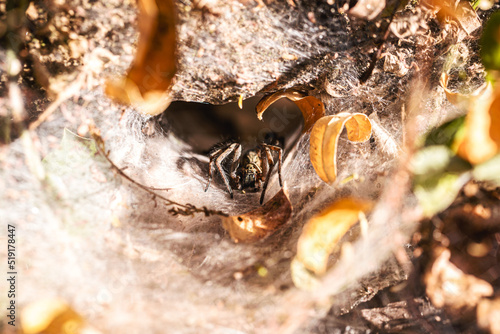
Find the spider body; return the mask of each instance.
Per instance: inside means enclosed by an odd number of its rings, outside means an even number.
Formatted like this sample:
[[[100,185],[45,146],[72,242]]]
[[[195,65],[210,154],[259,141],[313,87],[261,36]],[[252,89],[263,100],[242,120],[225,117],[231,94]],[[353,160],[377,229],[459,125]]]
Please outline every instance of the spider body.
[[[255,192],[259,190],[261,186],[262,180],[262,160],[257,150],[251,150],[246,152],[241,159],[241,164],[238,169],[237,173],[238,181],[237,186],[238,190],[244,190]]]
[[[242,146],[238,143],[232,142],[228,144],[221,145],[214,149],[210,154],[208,182],[205,191],[209,189],[215,167],[218,170],[232,199],[233,197],[233,190],[239,190],[243,192],[257,192],[262,188],[260,203],[262,204],[273,167],[276,164],[275,159],[277,154],[279,183],[282,187],[281,167],[282,163],[282,148],[276,145],[261,143],[255,148],[245,151],[242,155]],[[229,173],[226,173],[223,166],[231,156],[231,164]]]

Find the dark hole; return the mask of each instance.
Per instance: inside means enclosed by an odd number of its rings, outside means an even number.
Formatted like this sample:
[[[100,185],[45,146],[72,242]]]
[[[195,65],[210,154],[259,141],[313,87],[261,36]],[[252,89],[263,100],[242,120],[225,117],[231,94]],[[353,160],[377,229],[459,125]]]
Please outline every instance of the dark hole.
[[[243,109],[239,109],[237,102],[220,105],[216,105],[188,102],[173,102],[160,118],[160,124],[164,130],[170,131],[177,137],[191,146],[193,151],[197,153],[206,154],[215,145],[225,141],[232,140],[236,141],[243,145],[244,150],[254,147],[258,142],[262,142],[271,133],[284,141],[285,149],[294,143],[300,134],[303,124],[303,117],[297,106],[292,102],[286,99],[279,100],[267,109],[263,117],[263,122],[257,119],[255,109],[256,104],[260,101],[260,97],[254,97],[243,101]]]

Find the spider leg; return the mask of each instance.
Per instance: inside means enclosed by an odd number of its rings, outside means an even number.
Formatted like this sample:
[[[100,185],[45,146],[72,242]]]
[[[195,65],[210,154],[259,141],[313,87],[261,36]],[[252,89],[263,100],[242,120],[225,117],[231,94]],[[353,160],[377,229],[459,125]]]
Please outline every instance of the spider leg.
[[[278,167],[279,183],[281,188],[283,183],[282,180],[281,170],[282,166],[282,149],[278,146],[261,143],[261,145],[265,152],[267,159],[264,160],[264,167],[267,171],[266,177],[260,199],[260,204],[262,204],[264,199],[268,184],[275,164],[271,151],[278,151]]]
[[[270,155],[271,157],[270,161],[274,166],[274,162],[270,153],[269,150],[272,150],[278,152],[278,167],[279,183],[281,188],[283,184],[282,179],[282,151],[283,151],[281,147],[275,145],[271,145],[262,143],[261,145],[263,146],[266,151],[266,153],[268,156],[268,161]]]
[[[239,185],[239,181],[238,183],[239,178],[236,174],[236,172],[239,166],[239,160],[241,156],[242,148],[241,150],[241,145],[237,143],[236,143],[232,145],[237,145],[235,149],[234,150],[234,154],[232,160],[230,172],[230,176],[234,183]]]
[[[270,178],[272,170],[274,166],[274,164],[271,164],[267,173],[266,177],[262,190],[260,199],[260,203],[262,206],[265,195],[265,194]]]
[[[231,198],[233,198],[233,192],[231,186],[227,177],[225,174],[221,164],[227,156],[239,148],[241,148],[241,145],[237,143],[233,143],[227,148],[216,158],[215,163],[216,166],[219,172],[222,177],[228,191],[229,191]]]
[[[222,149],[217,149],[217,150],[211,153],[210,155],[209,170],[208,181],[207,185],[205,189],[205,192],[208,191],[210,185],[212,180],[212,176],[215,162],[215,159],[219,156],[222,151]]]

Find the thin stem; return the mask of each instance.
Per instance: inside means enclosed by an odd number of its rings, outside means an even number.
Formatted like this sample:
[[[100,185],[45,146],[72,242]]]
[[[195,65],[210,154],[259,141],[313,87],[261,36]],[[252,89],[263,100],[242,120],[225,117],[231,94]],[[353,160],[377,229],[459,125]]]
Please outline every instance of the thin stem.
[[[202,213],[206,216],[212,215],[216,215],[224,217],[228,217],[228,214],[217,210],[212,210],[205,207],[199,208],[194,206],[190,204],[182,204],[171,200],[153,191],[153,189],[158,190],[157,188],[152,188],[142,184],[136,181],[129,176],[121,169],[109,158],[109,154],[105,150],[105,146],[104,142],[100,136],[95,129],[91,129],[92,136],[96,143],[97,150],[108,162],[111,166],[113,170],[126,180],[165,202],[168,206],[175,206],[178,208],[173,208],[169,210],[172,214],[191,215],[195,213]]]

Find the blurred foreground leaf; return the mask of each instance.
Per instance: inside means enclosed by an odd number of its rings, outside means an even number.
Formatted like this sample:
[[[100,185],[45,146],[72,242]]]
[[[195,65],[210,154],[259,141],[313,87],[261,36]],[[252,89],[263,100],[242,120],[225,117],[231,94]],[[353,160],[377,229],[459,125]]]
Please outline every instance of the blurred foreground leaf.
[[[176,71],[176,55],[175,6],[172,0],[139,0],[139,7],[140,11],[138,21],[140,36],[135,59],[126,77],[110,81],[106,87],[106,94],[118,102],[136,107],[140,112],[150,115],[156,115],[164,111],[170,103],[169,90]]]
[[[21,312],[21,327],[24,334],[37,334],[41,333],[52,334],[76,334],[81,333],[81,331],[84,326],[84,320],[79,314],[63,301],[59,299],[46,299],[33,302],[24,307]]]
[[[467,162],[455,156],[453,152],[447,147],[443,145],[436,145],[423,148],[414,155],[411,164],[411,168],[414,175],[414,192],[426,216],[430,216],[445,209],[453,202],[463,185],[471,178],[467,172],[472,167]]]
[[[366,115],[359,113],[352,114],[348,113],[340,113],[335,115],[323,117],[316,122],[311,132],[310,145],[310,157],[313,167],[320,178],[327,183],[335,182],[337,173],[336,166],[337,146],[339,137],[344,128],[346,128],[348,139],[353,142],[365,142],[370,138],[372,129],[370,120]]]
[[[372,209],[373,204],[369,201],[350,198],[346,198],[335,202],[324,210],[310,219],[304,227],[301,235],[298,239],[296,260],[300,262],[303,266],[317,275],[321,275],[325,273],[327,269],[328,258],[347,231],[360,220],[360,216]],[[301,271],[292,271],[297,276]],[[295,277],[294,282],[299,278]]]
[[[249,243],[261,240],[269,236],[286,223],[290,219],[292,211],[292,207],[288,196],[288,192],[285,184],[282,189],[270,200],[260,207],[252,211],[240,215],[227,217],[222,218],[223,227],[228,231],[232,239],[237,243]]]
[[[478,164],[486,161],[491,158],[500,151],[500,88],[494,88],[490,85],[484,85],[470,95],[465,95],[452,92],[447,88],[448,80],[448,76],[444,73],[441,78],[441,84],[444,89],[448,99],[452,103],[468,110],[465,121],[465,129],[460,132],[460,136],[456,136],[453,145],[459,156],[474,164]]]
[[[500,71],[500,12],[497,12],[492,15],[486,23],[484,27],[482,35],[480,41],[480,53],[482,62],[486,70],[491,71],[491,70]]]
[[[456,147],[453,145],[458,137],[462,135],[462,137],[465,127],[465,116],[463,116],[448,122],[438,127],[431,130],[427,135],[425,141],[424,146],[443,145],[449,148],[456,153]]]
[[[496,183],[496,185],[500,186],[500,155],[496,155],[496,156],[489,160],[481,164],[475,166],[472,172],[474,179],[481,181],[490,181]]]

